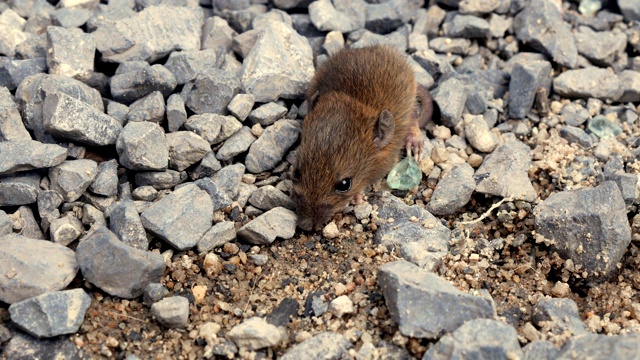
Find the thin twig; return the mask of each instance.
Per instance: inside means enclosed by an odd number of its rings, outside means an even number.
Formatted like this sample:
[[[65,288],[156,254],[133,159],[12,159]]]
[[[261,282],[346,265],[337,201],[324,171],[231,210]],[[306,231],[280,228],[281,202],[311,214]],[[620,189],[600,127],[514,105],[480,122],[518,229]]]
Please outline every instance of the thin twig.
[[[481,216],[474,220],[463,222],[458,223],[458,225],[466,226],[467,225],[472,225],[477,223],[483,220],[490,215],[492,211],[501,205],[505,202],[509,201],[513,201],[513,198],[509,197],[510,198],[504,198],[498,202],[494,204],[484,213]]]

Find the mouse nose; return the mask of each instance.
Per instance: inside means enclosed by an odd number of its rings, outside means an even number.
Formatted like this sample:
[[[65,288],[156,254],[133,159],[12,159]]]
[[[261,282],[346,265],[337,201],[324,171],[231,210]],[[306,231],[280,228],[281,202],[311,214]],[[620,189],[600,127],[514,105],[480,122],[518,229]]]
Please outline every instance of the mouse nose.
[[[306,204],[304,204],[309,206],[298,206],[298,226],[302,229],[306,231],[316,230],[320,230],[325,223],[330,219],[333,214],[332,209],[329,205],[323,204],[315,206]]]

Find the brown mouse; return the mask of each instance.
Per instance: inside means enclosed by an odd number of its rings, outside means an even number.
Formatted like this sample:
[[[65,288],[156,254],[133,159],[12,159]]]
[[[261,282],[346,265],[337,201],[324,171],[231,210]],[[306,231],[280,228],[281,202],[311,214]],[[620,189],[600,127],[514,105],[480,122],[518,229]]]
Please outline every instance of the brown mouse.
[[[293,181],[293,195],[297,205],[298,226],[304,230],[318,229],[353,199],[360,203],[364,188],[385,176],[398,161],[402,149],[406,148],[410,156],[412,148],[419,155],[423,146],[420,128],[426,125],[433,113],[433,105],[431,95],[424,87],[417,85],[414,73],[404,56],[391,46],[376,45],[371,47],[342,50],[325,61],[318,69],[307,90],[309,112],[303,123],[297,166]],[[420,115],[416,111],[416,98],[421,102]]]

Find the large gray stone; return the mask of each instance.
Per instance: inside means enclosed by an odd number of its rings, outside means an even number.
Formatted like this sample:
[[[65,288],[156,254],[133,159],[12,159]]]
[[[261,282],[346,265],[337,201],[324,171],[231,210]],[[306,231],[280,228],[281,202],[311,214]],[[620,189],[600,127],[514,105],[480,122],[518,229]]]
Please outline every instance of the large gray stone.
[[[587,334],[571,337],[566,342],[555,359],[560,360],[585,359],[596,360],[623,359],[636,359],[640,351],[640,334],[636,333],[632,333],[613,336],[602,334]]]
[[[20,113],[16,104],[13,100],[10,92],[8,88],[4,87],[0,84],[0,142],[16,140],[31,140],[31,136],[24,126]]]
[[[182,85],[195,79],[202,72],[208,68],[215,67],[217,62],[217,48],[207,49],[208,50],[172,52],[164,65],[169,71],[173,73],[177,81],[177,84]]]
[[[214,174],[211,178],[216,184],[218,188],[225,192],[230,199],[235,199],[238,195],[239,187],[243,176],[245,171],[245,166],[240,163],[235,163],[237,164],[229,165],[224,167]]]
[[[235,326],[230,330],[228,331],[226,336],[235,343],[238,347],[253,350],[257,350],[262,348],[275,346],[281,342],[286,336],[286,332],[284,331],[284,327],[278,327],[267,322],[264,318],[256,317],[252,317]]]
[[[252,144],[256,141],[256,137],[252,133],[250,128],[246,126],[244,127],[227,139],[223,145],[218,149],[216,156],[218,160],[227,161],[232,159],[237,155],[246,152]]]
[[[509,85],[509,116],[516,119],[521,119],[526,117],[530,111],[533,105],[538,88],[544,88],[549,94],[551,86],[551,64],[546,61],[528,61],[517,63],[513,68]]]
[[[282,161],[282,158],[286,152],[299,138],[301,123],[295,120],[283,119],[265,129],[264,133],[252,144],[246,157],[245,162],[248,171],[254,173],[258,173],[269,170],[273,168]]]
[[[73,290],[49,292],[20,302],[14,303],[9,307],[12,322],[16,324],[19,328],[31,335],[40,338],[45,338],[77,332],[84,319],[85,313],[91,302],[91,298],[83,289],[73,289]]]
[[[126,122],[146,121],[160,123],[164,120],[165,114],[165,103],[163,95],[160,91],[155,91],[137,100],[130,105],[126,118]]]
[[[161,324],[168,328],[183,328],[187,326],[189,314],[189,301],[186,297],[180,296],[175,296],[163,299],[155,303],[151,307],[151,312]]]
[[[194,132],[186,131],[180,131],[166,134],[166,138],[169,151],[169,167],[178,171],[182,171],[186,169],[190,166],[201,160],[205,155],[211,151],[211,147],[208,142]]]
[[[217,247],[219,247],[230,241],[234,240],[236,237],[236,230],[233,221],[223,221],[212,226],[210,230],[206,232],[198,242],[197,247],[199,253],[204,253],[212,250]]]
[[[580,316],[577,304],[573,300],[560,298],[543,298],[532,308],[532,317],[534,324],[541,328],[549,329],[553,334],[560,335],[570,334],[577,335],[587,334],[588,331]]]
[[[76,250],[76,257],[83,275],[91,283],[111,295],[126,298],[134,298],[142,295],[144,289],[149,283],[160,282],[164,272],[165,264],[163,255],[133,248],[123,243],[110,231],[104,227],[100,227],[80,243]]]
[[[433,94],[433,98],[440,109],[441,113],[441,117],[443,124],[449,127],[453,127],[460,121],[467,98],[467,91],[461,82],[461,81],[455,78],[449,78],[441,83]]]
[[[183,127],[187,130],[192,131],[199,135],[213,145],[225,140],[237,132],[242,128],[242,123],[233,116],[229,115],[225,116],[216,114],[204,114],[200,115],[194,115],[188,118]]]
[[[123,243],[134,248],[147,251],[149,243],[140,217],[136,209],[135,203],[130,200],[124,200],[116,205],[110,210],[109,217],[109,228]]]
[[[437,339],[444,333],[453,331],[468,321],[476,319],[492,319],[495,315],[495,306],[492,299],[470,295],[459,290],[454,286],[434,273],[428,272],[404,260],[399,260],[382,265],[378,270],[377,281],[381,288],[392,319],[399,324],[399,330],[404,336],[433,339]]]
[[[109,197],[117,195],[118,187],[118,165],[117,160],[113,159],[112,160],[104,161],[98,164],[98,172],[93,182],[90,186],[90,189],[93,193]]]
[[[31,204],[36,202],[40,190],[39,186],[40,182],[40,175],[36,172],[28,172],[24,173],[19,173],[0,176],[0,206],[10,206]]]
[[[191,86],[185,86],[182,93],[183,97],[186,99],[185,104],[192,111],[197,114],[212,113],[226,115],[227,106],[234,96],[239,93],[241,84],[239,79],[233,74],[224,70],[214,68],[210,68],[198,74]]]
[[[11,304],[52,291],[62,290],[73,280],[78,270],[78,265],[73,250],[49,241],[32,239],[17,235],[7,235],[0,238],[0,273],[4,275],[0,277],[0,301]]]
[[[473,176],[474,172],[473,168],[467,163],[462,163],[453,166],[451,170],[446,173],[439,181],[433,192],[431,199],[428,205],[428,210],[434,214],[439,215],[446,215],[454,213],[467,204],[476,186]]]
[[[94,59],[96,47],[94,37],[90,34],[85,34],[80,28],[73,28],[67,29],[56,26],[49,26],[47,29],[47,63],[50,74],[54,74],[61,75],[81,80],[88,80],[94,69]]]
[[[141,214],[142,224],[149,231],[179,250],[187,250],[196,245],[204,233],[211,228],[212,223],[213,205],[209,195],[194,184],[188,184],[176,190],[159,201],[152,204]]]
[[[609,100],[616,101],[623,95],[624,91],[621,83],[617,76],[609,70],[595,67],[590,67],[582,69],[564,71],[553,80],[553,88],[556,93],[562,96],[572,98],[598,98],[604,100]]]
[[[119,157],[119,161],[121,165],[131,170],[161,170],[166,169],[168,165],[169,155],[168,147],[163,129],[155,123],[147,122],[133,122],[127,124],[121,132],[116,143],[116,149]]]
[[[309,6],[309,13],[311,21],[316,28],[322,31],[339,31],[345,33],[349,33],[355,30],[362,29],[365,27],[367,4],[362,0],[321,0],[312,2]]]
[[[339,333],[329,332],[322,332],[313,337],[293,346],[287,350],[285,354],[280,357],[281,360],[314,359],[339,359],[348,357],[349,351],[353,346],[345,336]]]
[[[79,160],[69,160],[49,169],[49,178],[51,182],[51,189],[61,194],[66,202],[70,202],[75,201],[80,198],[93,181],[97,174],[97,162],[87,159],[81,159]]]
[[[608,66],[614,66],[617,61],[622,57],[627,45],[627,35],[623,32],[607,31],[597,32],[587,26],[580,26],[577,32],[574,33],[575,41],[579,53],[596,65],[607,67]]]
[[[248,223],[238,230],[237,236],[252,244],[261,245],[271,244],[277,237],[284,239],[288,239],[293,237],[296,228],[297,216],[293,211],[281,207],[277,207],[266,212]]]
[[[168,97],[178,84],[174,75],[162,65],[156,64],[152,66],[147,65],[141,68],[116,74],[110,78],[109,82],[111,94],[114,100],[126,104],[130,104],[156,91],[160,91],[164,97]]]

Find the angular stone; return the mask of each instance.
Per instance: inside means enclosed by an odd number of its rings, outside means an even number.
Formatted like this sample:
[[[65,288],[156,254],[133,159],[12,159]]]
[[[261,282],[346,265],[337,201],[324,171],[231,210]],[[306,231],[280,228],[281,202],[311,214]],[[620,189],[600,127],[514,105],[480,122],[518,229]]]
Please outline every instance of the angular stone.
[[[291,210],[295,210],[295,203],[291,198],[275,187],[270,185],[265,185],[252,193],[248,200],[249,203],[257,208],[266,211],[278,207],[283,207]]]
[[[211,198],[213,205],[213,212],[224,208],[232,204],[232,201],[224,190],[220,187],[210,178],[203,178],[194,182],[197,186],[208,193]]]
[[[214,174],[211,178],[216,184],[218,188],[226,193],[230,199],[235,199],[238,195],[239,187],[241,183],[242,177],[245,172],[245,166],[240,163],[229,165],[224,167]]]
[[[118,166],[117,160],[113,159],[108,161],[104,161],[98,164],[98,172],[95,179],[90,187],[91,191],[96,194],[110,197],[111,196],[116,196],[118,189],[118,176],[117,172]]]
[[[555,4],[546,0],[532,0],[524,10],[518,13],[514,19],[513,25],[517,38],[521,41],[539,51],[547,55],[555,62],[561,65],[571,68],[575,68],[578,61],[578,51],[569,24],[563,20],[559,7]],[[552,28],[554,31],[547,31]]]
[[[304,95],[308,83],[314,74],[313,57],[312,50],[306,38],[302,37],[291,28],[280,22],[271,22],[264,27],[249,55],[244,59],[241,78],[242,87],[245,92],[254,95],[255,101],[262,102],[274,101],[280,98],[291,99],[300,97]]]
[[[283,119],[278,121],[271,126],[267,127],[264,132],[251,146],[245,160],[245,164],[248,170],[253,173],[258,173],[269,170],[273,168],[282,161],[282,158],[286,152],[298,139],[301,125],[299,121],[286,119]]]
[[[104,112],[104,107],[101,95],[97,90],[92,88],[77,80],[65,76],[44,74],[37,74],[24,80],[18,87],[16,91],[16,98],[22,113],[25,126],[29,129],[33,130],[36,140],[40,141],[53,143],[54,139],[44,128],[43,108],[45,100],[49,95],[63,93],[77,99],[90,105],[99,111]]]
[[[141,219],[136,209],[135,203],[130,200],[125,200],[111,208],[109,215],[109,229],[125,244],[134,248],[142,250],[147,250],[149,245]]]
[[[211,199],[207,193],[196,186],[190,184],[180,188],[158,201],[150,205],[141,215],[143,225],[146,229],[167,242],[178,250],[187,250],[196,245],[204,233],[211,228],[212,223],[213,205]]]
[[[640,21],[640,4],[633,0],[618,0],[617,3],[626,21]]]
[[[236,238],[236,232],[234,222],[230,221],[222,221],[211,227],[211,229],[204,234],[197,244],[197,249],[199,253],[203,253],[208,252],[229,242]]]
[[[62,75],[80,80],[88,80],[94,69],[94,59],[96,47],[94,37],[90,34],[85,34],[81,29],[77,28],[66,29],[61,27],[53,26],[47,27],[47,64],[50,74]]]
[[[82,26],[93,16],[93,11],[91,10],[79,8],[61,8],[54,11],[50,16],[53,25],[64,28],[77,28]]]
[[[165,104],[163,94],[159,91],[155,91],[133,102],[129,107],[129,111],[126,117],[127,122],[147,121],[150,122],[160,123],[164,120],[165,114]]]
[[[66,202],[72,202],[78,200],[97,176],[97,165],[95,161],[86,159],[79,160],[68,160],[54,167],[49,170],[49,178],[51,182],[51,190],[56,191],[62,195]]]
[[[593,64],[606,67],[609,66],[614,66],[615,62],[619,60],[626,48],[627,42],[627,37],[624,32],[605,31],[597,32],[586,26],[580,26],[574,34],[576,45],[579,53],[585,57]]]
[[[188,131],[179,131],[167,134],[166,135],[167,144],[169,149],[169,167],[178,171],[182,171],[186,169],[190,166],[201,160],[207,153],[211,152],[211,146],[207,141],[195,133]]]
[[[596,283],[604,281],[616,270],[617,266],[631,240],[631,232],[626,213],[626,206],[617,185],[613,182],[608,181],[594,188],[583,188],[576,190],[567,190],[551,195],[534,209],[536,231],[553,242],[552,247],[563,259],[572,259],[575,265],[580,265],[582,271],[587,272],[586,280]]]
[[[145,304],[150,305],[159,301],[166,297],[169,293],[168,289],[160,283],[150,283],[145,287],[143,295],[143,300]]]
[[[200,50],[201,42],[202,28],[204,21],[204,17],[202,9],[198,7],[176,7],[161,5],[147,8],[141,11],[135,16],[111,22],[101,23],[97,30],[93,33],[98,51],[102,54],[102,58],[106,61],[121,62],[133,60],[144,60],[153,62],[176,50]]]
[[[80,237],[83,230],[83,226],[80,220],[72,213],[68,213],[65,215],[52,221],[49,227],[52,242],[65,246],[67,246]]]
[[[192,111],[197,114],[212,113],[226,115],[227,106],[231,100],[240,90],[240,80],[233,74],[224,70],[212,68],[199,73],[191,86],[185,86],[182,92],[182,96],[186,99],[185,104]]]
[[[21,332],[15,332],[15,333],[4,349],[7,359],[20,359],[25,357],[25,354],[29,354],[29,359],[45,359],[49,358],[56,359],[78,359],[87,354],[82,350],[77,348],[75,344],[66,336],[55,337],[50,339],[37,339]]]
[[[0,87],[6,87],[7,89],[12,91],[16,89],[21,82],[26,78],[33,75],[46,72],[47,68],[46,58],[22,59],[0,58]]]
[[[0,301],[11,304],[52,291],[62,290],[73,280],[78,270],[78,266],[73,250],[49,241],[32,239],[17,235],[6,235],[0,239],[0,273],[5,275],[0,277]]]
[[[470,39],[458,38],[455,39],[446,37],[437,37],[429,40],[429,47],[436,52],[446,54],[450,53],[460,55],[466,55],[469,51],[471,44]]]
[[[522,348],[523,356],[523,360],[552,360],[557,359],[558,354],[559,350],[552,342],[544,340],[539,340],[531,342]]]
[[[114,145],[122,129],[122,125],[118,121],[87,104],[63,93],[48,95],[44,103],[43,112],[44,128],[53,135],[62,139],[66,139],[89,145],[98,146]]]
[[[44,239],[44,235],[41,230],[39,224],[36,220],[31,207],[27,206],[20,206],[15,214],[20,216],[19,217],[18,221],[20,221],[22,225],[22,229],[18,233],[23,236],[33,239]]]
[[[91,283],[111,295],[126,298],[134,298],[142,295],[144,288],[150,283],[159,282],[164,273],[165,263],[162,255],[133,248],[123,243],[110,231],[104,227],[100,227],[79,244],[76,250],[76,257],[83,275]]]
[[[221,48],[224,49],[223,53],[226,53],[231,50],[232,42],[233,38],[238,34],[231,28],[226,20],[217,16],[213,16],[206,19],[202,33],[202,49],[213,49],[217,50]]]
[[[389,1],[377,4],[368,4],[366,7],[366,18],[365,25],[366,29],[376,33],[388,33],[408,22],[415,13],[415,11],[423,5],[423,1],[394,0]]]
[[[31,140],[31,136],[24,126],[17,106],[13,100],[10,91],[5,87],[0,87],[0,141],[25,140]]]
[[[4,236],[5,235],[11,234],[12,232],[13,223],[11,219],[3,210],[0,210],[0,238]]]
[[[537,89],[542,87],[549,93],[551,86],[551,64],[546,61],[532,61],[528,62],[517,63],[513,68],[509,85],[509,117],[519,119],[525,118],[532,108],[535,98]]]
[[[285,354],[280,357],[281,360],[293,360],[305,358],[325,358],[340,359],[348,356],[349,351],[353,346],[346,337],[341,334],[332,332],[322,332],[313,337],[293,346],[287,350]]]
[[[237,94],[231,101],[227,107],[230,113],[238,119],[238,120],[243,121],[247,118],[251,111],[255,103],[255,99],[253,95],[249,94]]]
[[[444,336],[432,347],[423,356],[422,360],[431,360],[442,359],[443,357],[458,358],[470,358],[479,359],[490,358],[495,359],[522,358],[522,352],[518,340],[518,335],[516,331],[512,326],[496,320],[490,319],[475,319],[464,324],[451,333]]]
[[[214,114],[205,114],[201,115],[194,115],[188,118],[184,126],[186,130],[192,131],[199,135],[206,140],[212,145],[216,144],[224,140],[242,128],[242,124],[232,116],[225,116]]]
[[[621,72],[618,76],[623,90],[623,95],[617,101],[625,103],[628,102],[640,102],[640,72],[631,70],[626,70]]]
[[[275,346],[283,340],[286,334],[285,333],[284,328],[275,326],[266,322],[265,319],[257,317],[252,317],[235,326],[227,333],[227,337],[235,343],[238,347],[253,350],[257,350],[262,348]]]
[[[164,65],[168,70],[174,74],[178,85],[182,85],[190,81],[195,80],[198,74],[211,67],[215,67],[217,60],[217,48],[213,48],[208,50],[192,51],[172,52]]]
[[[116,147],[121,165],[131,170],[162,170],[167,168],[169,155],[168,147],[163,129],[154,123],[148,122],[133,122],[126,125],[120,134],[116,143]]]
[[[159,64],[151,66],[146,66],[136,70],[117,73],[110,78],[110,84],[111,94],[114,100],[126,104],[130,104],[139,99],[156,91],[160,91],[164,97],[168,97],[178,84],[174,75],[163,66]]]
[[[572,102],[565,105],[562,109],[561,114],[562,118],[567,125],[576,127],[581,125],[588,120],[591,116],[589,112],[581,105],[575,102]]]
[[[553,84],[554,92],[562,96],[572,98],[595,98],[616,101],[623,95],[624,91],[621,83],[617,76],[609,70],[595,67],[583,68],[585,69],[569,70],[562,73],[554,79]]]
[[[263,126],[267,126],[273,124],[277,120],[281,119],[288,112],[287,108],[281,105],[274,102],[270,102],[260,106],[251,112],[248,117],[249,121],[253,124],[258,123]]]
[[[0,206],[10,206],[31,204],[36,202],[40,190],[39,186],[40,182],[40,175],[35,172],[30,172],[26,173],[22,173],[0,176]]]
[[[454,213],[467,204],[476,186],[473,176],[474,172],[473,168],[466,162],[456,165],[441,178],[433,192],[431,199],[428,205],[428,210],[434,214],[439,215],[448,215]]]
[[[534,324],[541,328],[549,329],[553,334],[560,335],[566,334],[569,335],[578,335],[587,334],[588,331],[580,316],[577,305],[572,299],[552,298],[543,298],[532,308],[532,317]]]
[[[223,167],[221,164],[216,158],[215,154],[212,150],[211,152],[207,153],[193,171],[191,172],[190,177],[195,180],[211,176]]]
[[[455,38],[487,38],[490,34],[490,26],[489,22],[479,17],[471,15],[456,15],[451,22],[444,23],[443,27],[447,36]]]
[[[640,334],[636,333],[631,333],[614,336],[610,336],[602,334],[587,334],[571,337],[566,342],[555,359],[562,360],[567,360],[581,358],[586,358],[602,360],[609,359],[633,359],[640,351]]]
[[[167,125],[169,132],[173,132],[177,131],[184,125],[187,120],[187,115],[184,101],[182,97],[178,94],[172,94],[167,100],[166,109]]]
[[[216,158],[224,161],[233,159],[237,155],[246,152],[252,144],[256,141],[256,137],[252,133],[250,127],[245,126],[226,140],[222,147],[219,148],[217,153]]]
[[[506,197],[510,197],[516,200],[524,200],[529,202],[533,202],[537,196],[535,191],[528,176],[528,171],[531,165],[531,159],[530,148],[526,145],[518,141],[511,141],[499,147],[485,158],[481,166],[477,170],[474,176],[476,183],[476,192],[497,196]]]
[[[277,207],[266,212],[248,223],[238,230],[237,235],[241,238],[252,244],[259,245],[264,245],[272,243],[278,237],[284,239],[288,239],[294,236],[296,226],[297,218],[296,214],[290,210],[281,207]]]
[[[165,171],[160,171],[138,172],[135,176],[135,182],[138,187],[143,186],[151,186],[158,190],[169,189],[185,181],[187,178],[186,172],[180,172],[173,170],[167,170]]]
[[[463,123],[465,136],[469,142],[470,145],[481,152],[490,153],[495,149],[498,144],[498,142],[495,136],[489,128],[487,123],[482,115],[471,115],[465,114],[463,118]]]
[[[441,118],[444,125],[450,127],[457,125],[461,118],[467,98],[467,91],[461,82],[454,78],[449,78],[441,83],[432,95],[441,112]]]
[[[560,129],[559,135],[563,138],[567,140],[571,144],[576,143],[585,148],[591,148],[593,145],[593,140],[590,135],[585,132],[585,131],[578,127],[572,126],[565,126]]]
[[[9,307],[12,322],[16,324],[19,328],[31,335],[40,338],[46,338],[65,334],[69,334],[77,332],[84,319],[85,313],[91,302],[91,298],[83,289],[73,289],[73,290],[49,292],[20,302],[14,303]]]
[[[107,101],[107,108],[106,110],[107,114],[117,120],[121,125],[125,124],[127,114],[129,113],[129,107],[123,104],[119,103],[115,101]]]
[[[436,339],[446,332],[452,332],[465,322],[476,319],[490,319],[494,317],[495,311],[495,306],[491,298],[473,296],[459,290],[451,284],[433,273],[427,272],[404,260],[399,260],[382,265],[378,270],[377,281],[383,292],[387,306],[393,320],[398,323],[400,332],[406,336],[421,338]],[[514,337],[517,345],[517,337]]]
[[[186,297],[180,296],[174,296],[172,297],[165,298],[155,303],[151,307],[151,312],[161,324],[168,328],[183,328],[187,326],[189,314],[189,301]]]
[[[309,13],[311,21],[316,28],[322,31],[339,31],[343,33],[349,33],[355,30],[362,29],[365,27],[367,4],[361,0],[321,0],[312,2],[309,6]]]
[[[12,26],[0,24],[0,33],[4,34],[0,39],[0,54],[10,57],[14,57],[16,48],[18,46],[25,41],[33,36],[33,35]]]

